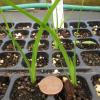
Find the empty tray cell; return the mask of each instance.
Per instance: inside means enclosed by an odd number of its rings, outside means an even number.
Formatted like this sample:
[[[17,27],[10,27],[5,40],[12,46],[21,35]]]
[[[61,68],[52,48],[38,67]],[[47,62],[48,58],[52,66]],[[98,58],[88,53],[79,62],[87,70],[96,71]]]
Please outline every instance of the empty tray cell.
[[[16,30],[12,32],[15,38],[18,39],[24,39],[28,37],[29,33],[29,31],[27,30]]]
[[[49,33],[48,32],[44,30],[42,34],[42,39],[44,39],[48,38]],[[34,39],[36,39],[36,35],[38,32],[38,30],[35,30],[31,32],[31,36],[30,37]]]
[[[30,79],[31,78],[27,76],[23,76],[23,77],[18,78],[15,82],[10,95],[10,100],[46,100],[47,97],[48,96],[40,92],[39,87],[37,84],[40,82],[43,77],[41,76],[39,76],[35,79],[37,79],[35,83],[32,83]]]
[[[0,29],[3,30],[7,29],[6,26],[6,24],[4,23],[0,23]],[[11,28],[14,26],[14,23],[7,23],[10,29]]]
[[[43,50],[47,50],[49,47],[49,42],[46,40],[40,40],[39,47],[38,49],[41,51]],[[30,51],[32,51],[32,48],[35,40],[31,40],[28,44],[27,49]]]
[[[88,84],[85,78],[80,76],[77,76],[77,84],[79,84],[75,87],[73,86],[69,80],[68,79],[66,83],[66,81],[64,82],[64,86],[62,91],[56,95],[55,96],[55,100],[92,100],[92,95]],[[63,80],[63,78],[67,78],[64,76],[60,78]]]
[[[10,81],[9,77],[4,76],[0,76],[0,100],[2,100],[2,99],[4,96],[6,92],[9,85]]]
[[[0,68],[5,68],[14,66],[18,63],[20,56],[21,55],[17,52],[2,52],[4,53],[0,53]]]
[[[88,21],[87,24],[88,22],[89,26],[95,28],[96,27],[100,27],[100,21]]]
[[[48,64],[49,58],[48,59],[48,54],[44,52],[38,52],[37,59],[37,65],[36,63],[37,67],[37,68],[44,67]],[[32,52],[28,53],[27,52],[26,56],[28,59],[28,60],[30,63],[31,65],[32,59]],[[28,67],[27,66],[25,62],[23,58],[22,64],[24,67]]]
[[[0,40],[1,40],[6,37],[6,32],[4,31],[0,31]]]
[[[97,74],[95,75],[91,78],[93,85],[95,88],[98,96],[100,96],[100,74]]]
[[[66,67],[67,66],[63,57],[61,53],[62,52],[55,52],[52,56],[52,61],[53,65],[55,65],[57,67]],[[73,52],[68,52],[68,55],[72,60],[74,56]],[[79,66],[80,62],[78,56],[76,54],[77,60],[77,64],[75,65]]]
[[[39,29],[40,27],[41,26],[37,23],[34,23],[33,28],[34,29]],[[47,25],[49,26],[48,22]]]
[[[70,36],[70,32],[68,30],[64,29],[59,29],[58,31],[58,35],[60,39],[69,38]]]
[[[95,36],[100,36],[100,28],[93,28],[92,30],[92,34],[97,35]]]
[[[16,50],[15,46],[13,44],[12,40],[10,40],[6,42],[5,43],[2,48],[2,50],[7,51],[12,51]],[[16,40],[16,41],[22,49],[23,47],[24,49],[25,41],[24,40]]]
[[[92,36],[91,32],[87,29],[76,29],[72,31],[74,36],[78,38],[82,38],[91,37]]]
[[[86,28],[88,26],[83,22],[70,22],[70,27],[73,28]]]
[[[83,61],[89,66],[100,66],[100,51],[96,50],[97,51],[83,51],[81,54]]]
[[[61,39],[61,42],[66,50],[72,50],[74,48],[74,44],[73,44],[72,40],[68,39]],[[58,49],[56,42],[54,41],[52,44],[52,48],[54,49]]]
[[[32,25],[31,23],[19,23],[14,27],[17,29],[21,29],[25,30],[26,29],[30,29]]]
[[[87,39],[78,39],[76,42],[77,47],[81,49],[98,49],[100,46],[96,40],[89,38]]]

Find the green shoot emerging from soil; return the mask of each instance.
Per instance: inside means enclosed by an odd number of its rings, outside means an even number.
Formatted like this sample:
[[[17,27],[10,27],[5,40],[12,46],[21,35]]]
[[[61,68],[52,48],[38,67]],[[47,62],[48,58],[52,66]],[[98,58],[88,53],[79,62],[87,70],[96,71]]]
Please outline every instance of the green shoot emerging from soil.
[[[47,23],[49,19],[49,18],[52,13],[54,9],[57,5],[60,0],[55,0],[55,2],[49,9],[47,13],[44,17],[43,21],[42,21],[31,14],[25,10],[20,8],[13,3],[9,0],[2,0],[4,1],[9,5],[16,9],[17,10],[21,13],[25,15],[29,18],[32,19],[32,20],[40,25],[40,28],[38,34],[36,35],[37,39],[36,38],[35,42],[33,46],[32,53],[32,61],[31,66],[29,63],[23,52],[17,42],[14,41],[16,41],[13,36],[12,36],[6,21],[4,17],[4,21],[6,24],[6,26],[9,32],[8,33],[8,34],[14,43],[15,45],[18,49],[22,55],[26,63],[29,68],[30,75],[32,83],[34,83],[36,80],[36,63],[38,48],[40,40],[42,36],[43,31],[44,29],[48,31],[56,42],[58,47],[62,54],[68,67],[69,71],[70,78],[73,85],[76,86],[77,86],[76,71],[75,65],[77,65],[73,63],[73,61],[68,55],[65,49],[61,43],[60,39],[59,39],[58,35],[55,30],[56,29],[50,28],[51,27],[47,26]],[[76,59],[76,57],[74,58]],[[74,61],[76,62],[76,60]]]

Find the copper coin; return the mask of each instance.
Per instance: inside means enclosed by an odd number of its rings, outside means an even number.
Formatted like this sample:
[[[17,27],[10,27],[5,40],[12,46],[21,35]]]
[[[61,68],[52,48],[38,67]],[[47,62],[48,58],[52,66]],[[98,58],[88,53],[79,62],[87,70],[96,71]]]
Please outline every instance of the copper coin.
[[[41,80],[39,84],[38,84],[41,91],[42,92],[45,94],[49,95],[53,95],[57,94],[62,90],[63,86],[63,84],[61,80],[57,77],[52,75],[53,76],[48,76]]]

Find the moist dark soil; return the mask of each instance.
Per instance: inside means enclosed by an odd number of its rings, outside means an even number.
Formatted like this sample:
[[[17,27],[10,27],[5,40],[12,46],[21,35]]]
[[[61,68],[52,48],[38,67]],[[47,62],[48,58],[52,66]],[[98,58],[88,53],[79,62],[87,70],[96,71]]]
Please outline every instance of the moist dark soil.
[[[27,38],[28,34],[29,36],[29,31],[27,30],[16,30],[12,32],[13,36],[17,39],[23,39]]]
[[[61,42],[66,50],[72,50],[74,48],[74,44],[73,44],[72,40],[68,39],[61,39]],[[52,48],[57,49],[58,49],[58,46],[57,48],[55,44],[57,44],[53,42],[52,44]]]
[[[36,35],[38,32],[38,30],[35,30],[31,32],[31,36],[30,36],[32,39],[36,39],[37,38]],[[49,33],[48,32],[44,30],[42,34],[42,39],[44,39],[48,38]]]
[[[72,31],[74,36],[78,38],[85,38],[93,36],[92,35],[92,33],[87,29],[75,29],[73,30]]]
[[[96,40],[89,38],[87,39],[78,39],[76,43],[78,48],[83,49],[98,49],[100,46]]]
[[[52,56],[52,61],[53,65],[55,65],[57,67],[66,67],[67,66],[63,57],[61,53],[62,52],[55,52]],[[80,61],[77,55],[76,54],[77,62],[76,60],[76,65],[79,66],[80,62]],[[68,56],[71,57],[72,60],[74,54],[72,53],[74,52],[68,52]]]
[[[70,27],[73,28],[86,28],[88,26],[83,22],[70,22]]]
[[[7,51],[15,51],[16,49],[16,48],[13,44],[11,40],[10,40],[6,42],[5,43],[2,48],[2,50]],[[19,44],[22,49],[24,48],[25,42],[24,40],[16,40],[18,44]]]
[[[63,88],[63,89],[59,94],[55,96],[55,100],[92,100],[92,95],[90,91],[89,87],[86,81],[83,77],[78,76],[77,78],[78,84],[78,86],[77,87],[73,87],[73,90],[72,87],[69,87],[73,85],[67,82],[63,85],[66,85],[64,87],[66,88]],[[73,91],[73,95],[69,94],[71,93],[70,89],[71,90]],[[69,89],[69,92],[66,91],[68,91]],[[66,89],[67,87],[67,90]]]
[[[98,96],[100,96],[100,74],[97,74],[95,75],[91,78],[93,85],[95,88]]]
[[[37,82],[41,82],[39,81],[44,77],[37,77],[37,81],[33,84],[32,82],[31,84],[30,78],[26,76],[25,76],[23,77],[22,77],[16,80],[13,87],[10,97],[11,100],[46,100],[47,96],[45,94],[41,93],[37,84],[39,83]]]
[[[41,51],[43,50],[47,50],[49,47],[49,42],[46,40],[40,40],[39,47],[38,49]],[[35,40],[30,40],[32,41],[29,41],[27,48],[29,51],[32,51],[32,48]]]
[[[86,65],[87,64],[89,66],[100,66],[100,51],[96,50],[98,51],[83,51],[81,54],[82,58]]]
[[[1,39],[0,42],[0,46],[1,46],[3,41]]]
[[[37,59],[37,66],[38,68],[42,67],[46,67],[44,66],[48,65],[49,57],[48,59],[48,54],[44,52],[38,52]],[[28,59],[31,65],[32,59],[32,52],[28,53],[27,52],[26,56]],[[27,66],[24,60],[23,59],[22,64],[25,68],[26,66],[27,68]]]
[[[58,29],[58,35],[60,39],[69,38],[71,36],[70,32],[66,29]]]
[[[39,29],[40,27],[41,26],[37,23],[34,23],[33,28],[34,29]]]
[[[0,40],[4,39],[6,36],[6,35],[5,31],[1,31],[0,29]]]
[[[100,28],[94,27],[92,30],[92,34],[97,35],[95,36],[100,36]]]
[[[14,27],[17,29],[21,29],[26,30],[24,29],[29,29],[33,26],[32,25],[31,23],[19,23]]]
[[[18,63],[20,56],[21,55],[17,52],[2,52],[4,53],[0,53],[0,68],[5,68],[14,66]]]
[[[8,87],[10,81],[8,77],[2,76],[0,76],[0,100],[4,97],[5,94]]]
[[[8,29],[6,27],[6,24],[4,23],[0,23],[0,30]],[[14,23],[7,23],[10,29],[11,28],[14,26]]]
[[[86,23],[88,23],[90,27],[100,27],[100,21],[89,21]]]
[[[40,27],[41,26],[37,23],[34,23],[33,28],[34,29],[39,29]],[[46,24],[49,26],[49,23]]]

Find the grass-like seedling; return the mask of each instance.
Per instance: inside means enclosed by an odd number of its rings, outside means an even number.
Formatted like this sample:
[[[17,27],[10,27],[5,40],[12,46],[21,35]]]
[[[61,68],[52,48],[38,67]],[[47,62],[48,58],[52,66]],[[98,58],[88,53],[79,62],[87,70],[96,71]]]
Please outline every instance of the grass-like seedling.
[[[56,42],[58,47],[62,54],[68,67],[69,71],[70,79],[73,85],[76,86],[77,86],[76,71],[75,65],[77,65],[73,63],[73,61],[68,55],[65,49],[61,43],[60,38],[59,38],[57,33],[56,33],[55,29],[51,28],[52,27],[47,26],[47,23],[51,14],[56,6],[60,0],[55,0],[55,2],[49,9],[47,13],[44,17],[43,21],[42,21],[39,19],[35,17],[31,14],[25,10],[20,8],[13,3],[9,0],[2,0],[4,1],[9,5],[11,6],[17,10],[21,13],[25,15],[29,18],[31,19],[40,25],[40,28],[38,33],[36,37],[37,37],[33,46],[32,55],[32,61],[31,66],[29,63],[25,55],[18,44],[14,38],[11,34],[11,33],[7,24],[7,22],[4,17],[4,20],[6,24],[6,28],[7,27],[9,32],[8,33],[8,34],[14,43],[14,44],[20,52],[22,55],[26,63],[29,68],[30,75],[32,83],[34,83],[36,79],[36,61],[38,49],[39,44],[42,34],[42,33],[44,29],[48,31]],[[76,57],[75,58],[76,60]]]

